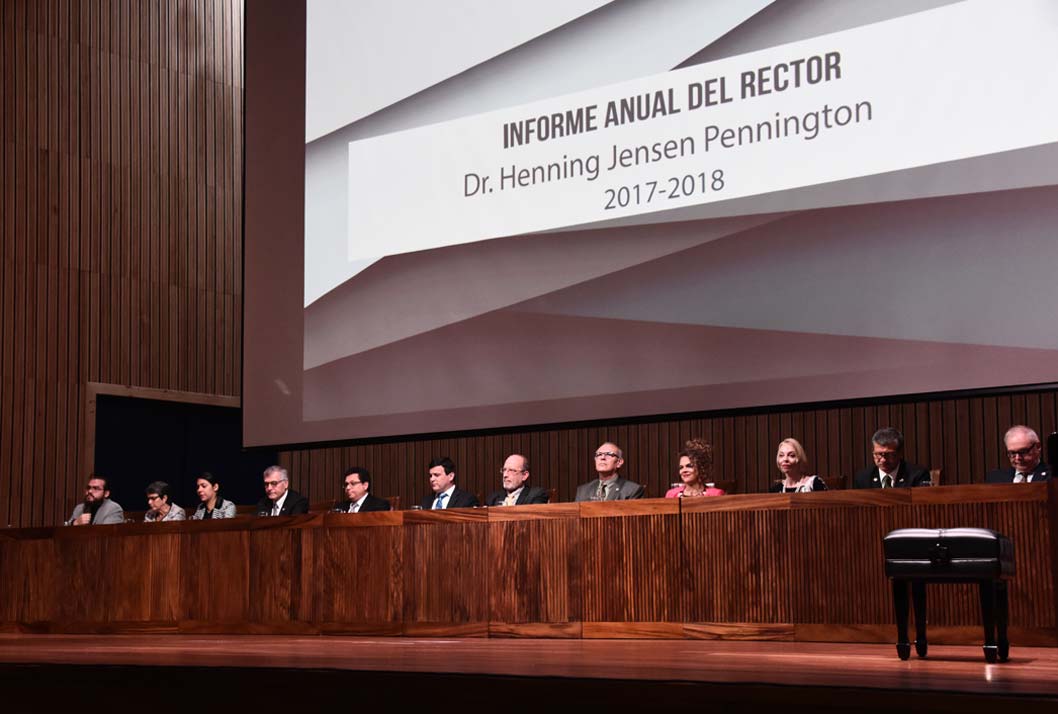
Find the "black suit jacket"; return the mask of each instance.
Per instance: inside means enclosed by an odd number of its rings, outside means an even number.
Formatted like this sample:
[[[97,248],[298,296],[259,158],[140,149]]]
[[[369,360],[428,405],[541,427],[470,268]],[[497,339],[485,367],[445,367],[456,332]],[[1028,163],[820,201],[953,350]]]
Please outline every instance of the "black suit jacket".
[[[548,503],[549,499],[548,491],[540,487],[534,486],[525,486],[519,496],[515,505],[538,504],[543,504]],[[486,506],[498,506],[502,504],[507,495],[504,490],[499,490],[489,495],[486,501]]]
[[[480,506],[479,501],[475,495],[457,488],[452,493],[447,502],[446,508],[466,508]],[[424,510],[431,510],[436,499],[436,494],[430,494],[423,499],[421,505]]]
[[[902,461],[898,468],[895,480],[894,487],[909,487],[928,486],[932,485],[930,473],[927,469],[919,465],[909,463]],[[878,468],[874,466],[855,474],[853,487],[857,489],[866,488],[881,488]]]
[[[985,483],[1013,483],[1015,471],[1013,467],[1003,469],[999,469],[988,472],[985,479]],[[1032,483],[1050,480],[1050,470],[1047,464],[1040,462],[1033,472]]]
[[[384,499],[376,497],[368,493],[362,504],[358,513],[374,511],[387,511],[391,510],[390,503]],[[344,501],[339,511],[347,513],[350,505],[350,501]]]
[[[283,516],[307,514],[309,510],[309,503],[308,499],[292,489],[286,492],[286,499],[281,510],[279,515]],[[256,509],[256,515],[261,516],[269,516],[271,513],[273,502],[265,496],[258,503]]]

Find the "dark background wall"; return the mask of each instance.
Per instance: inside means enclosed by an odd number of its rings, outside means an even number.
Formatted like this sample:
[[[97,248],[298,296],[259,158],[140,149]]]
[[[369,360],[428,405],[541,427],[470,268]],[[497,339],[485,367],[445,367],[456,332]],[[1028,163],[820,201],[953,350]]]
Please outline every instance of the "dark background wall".
[[[0,12],[0,95],[3,99],[0,157],[0,238],[3,242],[0,288],[0,524],[32,526],[60,523],[79,496],[90,464],[83,463],[86,388],[90,381],[236,397],[240,392],[243,12],[240,1],[3,0]],[[280,453],[280,461],[291,468],[294,486],[317,501],[336,497],[342,468],[356,462],[376,472],[375,492],[415,503],[426,492],[425,465],[435,455],[455,458],[464,487],[484,493],[495,488],[504,455],[519,450],[531,457],[536,483],[557,488],[561,499],[571,499],[575,485],[591,476],[590,455],[602,440],[615,440],[627,451],[627,474],[647,484],[651,495],[660,495],[675,476],[675,453],[685,438],[702,435],[716,444],[717,479],[737,479],[741,491],[763,491],[774,476],[773,454],[783,436],[801,438],[821,475],[849,475],[867,462],[869,436],[878,425],[894,424],[908,433],[908,458],[944,470],[945,483],[980,482],[986,469],[1002,465],[1000,434],[1011,423],[1024,422],[1045,433],[1057,426],[1054,388],[1021,393],[923,397],[906,400],[755,412],[430,439],[418,438]]]
[[[170,484],[173,502],[185,508],[189,515],[199,502],[196,491],[196,479],[205,470],[218,477],[222,496],[237,503],[254,503],[262,496],[261,473],[278,458],[272,449],[241,450],[241,415],[239,409],[208,405],[100,395],[97,400],[94,472],[107,475],[112,498],[129,511],[146,511],[145,487],[155,480]]]

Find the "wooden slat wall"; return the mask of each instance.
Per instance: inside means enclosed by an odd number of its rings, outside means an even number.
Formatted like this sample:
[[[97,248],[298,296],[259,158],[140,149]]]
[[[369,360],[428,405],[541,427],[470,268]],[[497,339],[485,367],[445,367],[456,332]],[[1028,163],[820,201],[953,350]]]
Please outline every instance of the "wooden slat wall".
[[[242,0],[4,0],[0,9],[0,94],[3,98],[0,156],[2,263],[0,275],[0,525],[31,526],[61,522],[89,467],[81,461],[86,383],[97,382],[238,396],[241,376]],[[590,455],[602,440],[616,440],[627,452],[626,474],[646,484],[650,495],[661,495],[675,478],[675,451],[690,436],[703,436],[716,446],[716,480],[735,479],[741,492],[763,491],[776,473],[771,458],[782,436],[799,437],[822,475],[850,475],[866,462],[869,434],[879,425],[892,424],[906,431],[909,459],[944,469],[944,483],[978,482],[986,469],[1002,465],[999,435],[1007,425],[1024,421],[1046,434],[1058,425],[1054,389],[1024,394],[719,416],[603,427],[582,427],[381,443],[283,453],[298,488],[315,500],[338,497],[341,470],[355,462],[376,473],[375,492],[416,504],[426,492],[425,465],[433,456],[450,455],[459,465],[462,486],[484,495],[498,486],[498,470],[506,454],[520,450],[531,458],[536,484],[557,488],[559,500],[571,500],[576,485],[592,476]]]
[[[40,525],[61,522],[89,467],[80,459],[86,383],[99,382],[237,396],[240,386],[241,276],[242,0],[3,0],[1,14],[0,94],[3,98],[0,218],[2,245],[0,296],[0,525]]]
[[[907,460],[941,470],[944,485],[983,482],[985,471],[1008,465],[1002,446],[1002,433],[1011,425],[1025,422],[1045,437],[1057,429],[1056,392],[1050,389],[1003,395],[935,399],[814,409],[777,409],[769,412],[636,423],[608,427],[596,426],[361,444],[353,446],[282,452],[281,461],[290,468],[295,486],[317,500],[340,497],[341,472],[350,465],[366,466],[373,474],[372,490],[378,495],[400,495],[403,504],[417,504],[427,492],[426,465],[432,458],[448,455],[456,461],[458,480],[463,489],[483,495],[500,488],[499,470],[506,455],[519,452],[529,456],[533,483],[557,490],[559,501],[572,501],[577,485],[593,477],[592,454],[603,441],[615,441],[625,452],[624,476],[647,485],[647,496],[660,497],[676,479],[676,454],[687,439],[700,435],[714,445],[714,480],[736,480],[738,493],[764,492],[778,474],[773,458],[780,439],[792,436],[803,443],[816,471],[824,476],[851,476],[870,462],[870,437],[878,427],[892,425],[905,432]]]

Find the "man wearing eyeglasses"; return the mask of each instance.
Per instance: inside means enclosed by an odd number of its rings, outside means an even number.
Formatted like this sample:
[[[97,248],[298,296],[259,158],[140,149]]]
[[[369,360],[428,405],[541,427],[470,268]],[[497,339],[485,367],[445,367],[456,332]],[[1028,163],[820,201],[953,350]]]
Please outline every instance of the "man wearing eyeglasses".
[[[511,454],[505,461],[501,470],[503,490],[497,491],[489,495],[486,501],[486,506],[508,506],[547,503],[549,499],[547,491],[541,487],[533,486],[527,486],[526,482],[530,475],[528,458],[519,454]]]
[[[107,481],[104,477],[94,474],[88,480],[85,490],[83,502],[76,505],[69,520],[65,521],[68,526],[118,524],[124,523],[124,512],[120,505],[109,499],[110,493]]]
[[[308,514],[309,509],[308,499],[297,492],[289,488],[289,478],[286,469],[277,465],[269,466],[264,472],[263,477],[266,496],[257,503],[256,516],[282,516]]]
[[[575,501],[604,501],[638,499],[642,498],[645,487],[623,478],[619,474],[619,469],[624,463],[622,450],[615,444],[607,442],[598,447],[594,455],[594,463],[598,478],[578,487]]]
[[[891,427],[878,429],[872,437],[872,456],[875,465],[855,474],[853,487],[858,489],[871,488],[915,487],[932,485],[930,473],[927,469],[919,465],[906,463],[903,458],[904,437],[900,431]]]
[[[1047,464],[1041,462],[1041,443],[1036,431],[1022,425],[1017,425],[1010,428],[1004,436],[1005,452],[1012,467],[988,472],[985,479],[986,483],[1029,483],[1049,480],[1049,469]]]
[[[390,511],[390,503],[384,499],[373,496],[369,493],[371,476],[366,468],[355,466],[348,469],[344,475],[344,492],[348,501],[336,510],[347,513],[354,513],[374,511]]]

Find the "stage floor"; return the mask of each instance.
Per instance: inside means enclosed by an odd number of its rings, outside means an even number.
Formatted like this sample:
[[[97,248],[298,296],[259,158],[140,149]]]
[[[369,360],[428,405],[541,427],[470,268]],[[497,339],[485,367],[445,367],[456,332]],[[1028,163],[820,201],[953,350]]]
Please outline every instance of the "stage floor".
[[[890,695],[909,692],[992,698],[1012,698],[1058,704],[1058,648],[1012,647],[1010,662],[992,665],[985,663],[979,646],[931,646],[928,659],[899,660],[892,645],[666,640],[444,639],[217,635],[33,635],[0,633],[0,661],[7,671],[39,671],[41,667],[86,671],[96,668],[151,668],[156,671],[242,670],[240,677],[263,676],[266,670],[283,670],[288,678],[300,671],[359,672],[360,681],[372,681],[365,673],[392,675],[412,681],[425,681],[431,676],[495,681],[569,680],[634,686],[632,682],[792,688],[815,691],[841,690]],[[32,665],[31,670],[18,670],[20,665]]]

